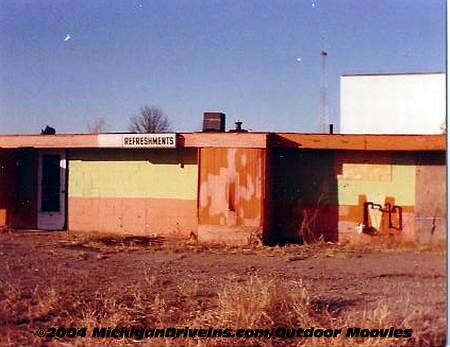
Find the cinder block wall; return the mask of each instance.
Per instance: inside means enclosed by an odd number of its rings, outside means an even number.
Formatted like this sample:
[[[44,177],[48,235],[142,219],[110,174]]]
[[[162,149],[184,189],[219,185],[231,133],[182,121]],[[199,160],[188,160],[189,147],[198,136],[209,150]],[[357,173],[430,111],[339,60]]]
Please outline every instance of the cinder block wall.
[[[196,149],[173,149],[142,150],[102,149],[100,150],[73,150],[69,152],[69,161],[68,226],[69,230],[112,232],[132,234],[188,236],[197,229],[197,182],[198,170]]]

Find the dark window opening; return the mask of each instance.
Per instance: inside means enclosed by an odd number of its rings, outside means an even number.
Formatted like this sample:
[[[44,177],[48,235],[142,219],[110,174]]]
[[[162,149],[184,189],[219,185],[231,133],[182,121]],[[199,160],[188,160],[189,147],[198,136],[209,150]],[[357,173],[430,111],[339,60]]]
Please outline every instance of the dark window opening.
[[[42,162],[42,173],[41,192],[42,190],[41,199],[41,212],[56,212],[60,211],[60,155],[43,155]]]

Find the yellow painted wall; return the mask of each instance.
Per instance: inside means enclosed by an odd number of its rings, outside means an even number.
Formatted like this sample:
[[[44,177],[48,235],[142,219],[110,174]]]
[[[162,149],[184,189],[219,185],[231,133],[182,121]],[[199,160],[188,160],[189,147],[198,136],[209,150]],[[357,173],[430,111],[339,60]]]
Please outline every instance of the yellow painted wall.
[[[337,175],[338,195],[338,201],[339,205],[358,205],[358,195],[367,195],[367,200],[384,205],[386,197],[394,197],[396,205],[407,206],[415,206],[415,183],[416,169],[414,157],[408,153],[387,155],[374,153],[373,156],[380,158],[371,163],[371,158],[362,158],[356,153],[349,155],[348,153],[336,152],[335,157],[335,164],[338,169]],[[360,155],[364,156],[364,152]]]
[[[99,198],[118,197],[124,197],[167,198],[193,200],[197,200],[197,182],[198,170],[196,149],[182,149],[132,150],[113,149],[103,150],[84,150],[70,151],[69,156],[69,197],[95,197]]]

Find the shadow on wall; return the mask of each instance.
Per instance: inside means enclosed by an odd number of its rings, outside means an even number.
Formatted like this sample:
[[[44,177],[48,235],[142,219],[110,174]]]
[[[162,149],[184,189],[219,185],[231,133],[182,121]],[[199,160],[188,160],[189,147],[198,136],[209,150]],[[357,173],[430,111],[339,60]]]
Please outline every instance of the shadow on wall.
[[[328,241],[338,241],[338,216],[337,183],[334,171],[334,156],[332,151],[305,150],[278,148],[273,150],[271,163],[272,173],[271,181],[272,185],[272,205],[273,231],[272,236],[268,239],[268,243],[309,242],[321,239]]]
[[[16,187],[16,155],[14,151],[2,150],[0,153],[0,226],[3,227],[9,226],[11,222],[11,211],[14,206],[14,199]]]
[[[359,232],[393,234],[410,239],[436,239],[445,235],[444,228],[446,222],[445,201],[445,153],[421,153],[385,151],[381,152],[310,150],[278,148],[273,150],[271,160],[272,176],[270,180],[272,191],[272,218],[273,232],[268,242],[306,242],[322,238],[326,241],[336,241],[340,238],[355,235]]]
[[[414,218],[415,208],[416,168],[416,154],[412,152],[378,151],[335,151],[335,173],[338,183],[340,211],[339,220],[339,232],[341,238],[353,237],[361,232],[372,234],[387,234],[405,237],[410,239],[414,236],[415,228]]]
[[[395,204],[395,198],[391,197],[386,197],[383,204],[377,204],[367,200],[367,195],[359,195],[358,211],[362,211],[362,215],[358,214],[356,217],[358,221],[362,221],[362,226],[359,232],[364,232],[373,235],[379,233],[391,233],[389,234],[397,233],[397,234],[403,230],[403,208]]]
[[[30,149],[20,149],[18,150],[2,150],[0,154],[0,226],[4,227],[6,226],[16,228],[37,228],[37,151]]]
[[[147,161],[153,164],[169,164],[192,165],[197,164],[197,151],[194,149],[186,149],[182,150],[178,149],[99,149],[95,149],[91,150],[73,150],[69,152],[70,160],[95,161]]]

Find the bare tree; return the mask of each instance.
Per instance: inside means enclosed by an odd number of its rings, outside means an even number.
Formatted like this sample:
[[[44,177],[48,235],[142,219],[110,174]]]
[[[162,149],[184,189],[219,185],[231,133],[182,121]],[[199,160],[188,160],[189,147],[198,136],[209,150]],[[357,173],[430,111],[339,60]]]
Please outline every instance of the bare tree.
[[[109,130],[109,125],[107,121],[103,118],[97,118],[95,119],[87,122],[87,129],[89,133],[98,133],[105,132]]]
[[[139,115],[131,117],[129,121],[129,131],[141,133],[150,133],[165,132],[170,131],[170,123],[167,116],[164,113],[159,107],[146,105],[141,108]]]

